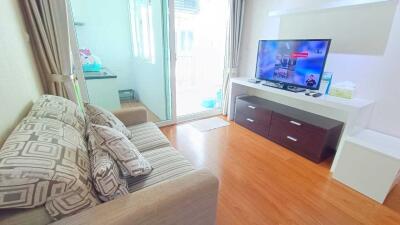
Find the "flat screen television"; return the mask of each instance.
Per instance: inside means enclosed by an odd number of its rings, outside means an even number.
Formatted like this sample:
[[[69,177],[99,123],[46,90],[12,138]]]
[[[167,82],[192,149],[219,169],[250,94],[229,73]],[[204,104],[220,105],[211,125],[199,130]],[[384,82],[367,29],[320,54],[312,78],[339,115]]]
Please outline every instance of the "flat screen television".
[[[331,41],[330,39],[306,39],[302,40],[261,40],[259,41],[256,71],[256,78],[258,79],[280,84],[280,88],[288,89],[289,90],[295,88],[303,89],[318,90],[320,85],[320,81],[323,73]]]

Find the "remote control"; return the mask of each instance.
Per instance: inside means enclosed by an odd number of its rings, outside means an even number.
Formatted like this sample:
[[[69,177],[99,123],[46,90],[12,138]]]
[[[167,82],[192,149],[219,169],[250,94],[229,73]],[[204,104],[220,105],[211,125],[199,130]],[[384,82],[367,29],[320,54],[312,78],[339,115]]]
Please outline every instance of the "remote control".
[[[320,93],[316,93],[311,96],[316,97],[322,96],[322,94]]]

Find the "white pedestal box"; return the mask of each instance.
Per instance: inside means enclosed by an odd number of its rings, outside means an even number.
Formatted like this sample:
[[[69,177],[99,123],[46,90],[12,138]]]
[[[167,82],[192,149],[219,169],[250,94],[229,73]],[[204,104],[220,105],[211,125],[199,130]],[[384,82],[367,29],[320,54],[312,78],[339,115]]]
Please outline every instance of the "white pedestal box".
[[[335,170],[332,176],[339,181],[361,193],[381,203],[383,203],[386,197],[394,185],[400,170],[400,139],[369,130],[363,130],[355,135],[346,138],[344,142],[343,148]]]

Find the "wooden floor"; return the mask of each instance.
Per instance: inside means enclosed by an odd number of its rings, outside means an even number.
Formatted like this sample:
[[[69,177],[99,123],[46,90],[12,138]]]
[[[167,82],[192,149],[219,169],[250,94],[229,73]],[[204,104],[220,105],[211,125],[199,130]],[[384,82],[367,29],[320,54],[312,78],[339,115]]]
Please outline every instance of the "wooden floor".
[[[383,206],[352,190],[332,179],[329,170],[331,160],[318,165],[299,156],[278,145],[263,138],[232,122],[229,126],[206,132],[199,132],[188,124],[161,128],[177,149],[181,152],[198,168],[207,168],[220,179],[220,189],[217,216],[217,225],[231,225],[244,224],[248,225],[291,224],[303,224],[312,225],[316,224],[331,225],[374,224],[379,225],[400,224],[400,188],[396,187]]]

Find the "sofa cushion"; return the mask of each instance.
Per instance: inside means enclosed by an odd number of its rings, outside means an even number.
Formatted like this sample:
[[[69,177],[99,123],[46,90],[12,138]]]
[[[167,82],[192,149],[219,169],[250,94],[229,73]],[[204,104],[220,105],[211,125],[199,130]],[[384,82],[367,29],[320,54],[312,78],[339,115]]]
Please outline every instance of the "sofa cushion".
[[[91,163],[91,169],[93,181],[94,186],[98,193],[98,197],[103,201],[109,201],[121,196],[128,194],[127,183],[125,179],[120,178],[120,175],[118,167],[115,161],[111,157],[108,153],[100,149],[91,149],[90,159]]]
[[[151,172],[152,168],[148,161],[144,158],[129,139],[120,132],[110,127],[93,124],[91,124],[89,128],[89,143],[91,149],[100,149],[105,151],[109,153],[117,163],[122,173],[123,177],[134,176],[138,176],[147,174]]]
[[[23,119],[8,138],[4,144],[0,151],[0,208],[31,208],[44,205],[52,217],[56,219],[60,219],[64,216],[71,215],[84,209],[96,205],[98,201],[93,192],[89,169],[89,161],[86,143],[78,131],[73,127],[56,119],[30,117]]]
[[[190,162],[185,159],[178,151],[171,147],[167,147],[163,148],[143,152],[143,156],[150,162],[154,170],[148,175],[140,177],[130,178],[127,179],[129,192],[133,192],[158,183],[167,180],[175,178],[186,174],[194,169]]]
[[[27,117],[47,118],[54,119],[61,121],[72,126],[78,130],[82,136],[85,132],[86,124],[84,114],[79,106],[73,102],[67,99],[61,97],[50,95],[43,95],[35,102],[32,108]]]
[[[130,139],[140,152],[143,152],[149,150],[170,146],[170,144],[168,140],[165,136],[154,123],[150,122],[146,122],[141,124],[129,127],[128,128],[132,133],[132,138]]]
[[[128,129],[126,127],[119,119],[110,112],[100,107],[94,105],[86,104],[85,103],[85,108],[87,116],[88,116],[91,123],[103,126],[107,126],[115,129],[124,134],[127,138],[131,138],[132,136],[131,131]]]

